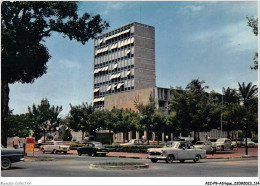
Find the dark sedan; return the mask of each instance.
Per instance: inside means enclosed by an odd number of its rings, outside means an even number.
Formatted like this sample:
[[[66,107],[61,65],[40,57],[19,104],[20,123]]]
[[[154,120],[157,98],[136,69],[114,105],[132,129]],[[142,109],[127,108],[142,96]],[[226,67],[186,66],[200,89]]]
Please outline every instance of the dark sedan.
[[[98,142],[88,142],[85,146],[81,147],[80,146],[77,150],[79,156],[81,156],[83,154],[88,154],[90,156],[96,156],[98,155],[103,156],[107,156],[105,155],[109,152],[108,149],[103,146],[102,143]]]
[[[8,169],[10,168],[12,163],[20,161],[23,161],[24,160],[24,156],[23,149],[12,149],[6,148],[3,146],[1,146],[1,169]]]

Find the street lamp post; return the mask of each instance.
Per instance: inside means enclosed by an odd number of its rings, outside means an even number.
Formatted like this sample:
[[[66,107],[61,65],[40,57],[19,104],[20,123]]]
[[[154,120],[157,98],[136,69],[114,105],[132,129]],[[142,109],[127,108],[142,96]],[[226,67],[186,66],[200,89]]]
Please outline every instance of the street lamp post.
[[[248,122],[246,118],[244,118],[245,126],[245,131],[246,129],[245,133],[246,131],[246,135],[245,138],[246,136],[245,141],[245,154],[248,155],[248,147],[247,143],[248,133]]]
[[[221,113],[221,137],[223,137],[222,124],[222,119],[223,115],[222,117],[223,104],[223,93],[222,96],[222,100]]]

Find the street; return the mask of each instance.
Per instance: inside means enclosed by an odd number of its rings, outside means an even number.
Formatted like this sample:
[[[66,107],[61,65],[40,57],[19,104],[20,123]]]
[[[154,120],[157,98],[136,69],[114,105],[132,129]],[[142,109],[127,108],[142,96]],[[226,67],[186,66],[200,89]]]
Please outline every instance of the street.
[[[43,154],[39,152],[35,156],[54,158],[53,161],[29,161],[14,163],[10,169],[2,171],[2,176],[5,177],[256,177],[258,174],[258,158],[245,158],[223,159],[202,159],[200,163],[193,163],[193,161],[187,161],[183,163],[176,161],[170,164],[163,161],[159,161],[156,163],[151,163],[151,161],[147,159],[120,158],[118,157],[90,157],[86,155],[78,156],[79,155],[57,154]],[[128,169],[91,169],[89,166],[94,163],[100,163],[102,162],[137,162],[149,164],[149,168],[126,170]]]

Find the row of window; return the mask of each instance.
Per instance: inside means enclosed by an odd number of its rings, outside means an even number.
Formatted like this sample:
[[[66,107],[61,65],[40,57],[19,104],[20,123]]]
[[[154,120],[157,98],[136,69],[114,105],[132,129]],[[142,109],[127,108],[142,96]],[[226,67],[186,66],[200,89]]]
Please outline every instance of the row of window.
[[[134,75],[130,75],[126,77],[115,77],[111,79],[112,80],[98,82],[94,84],[94,89],[98,88],[103,85],[107,85],[113,83],[117,83],[122,81],[134,79]]]
[[[94,77],[94,81],[95,85],[97,83],[99,83],[112,80],[118,78],[123,78],[131,76],[129,75],[133,76],[134,74],[134,70],[132,67],[132,69],[120,71],[108,74],[102,75],[103,76],[98,76]]]
[[[116,51],[111,53],[108,53],[103,55],[97,56],[94,58],[94,64],[97,65],[108,61],[117,60],[122,58],[125,59],[123,58],[128,58],[132,56],[131,54],[134,54],[134,47],[130,47],[128,48],[124,48],[126,49]]]
[[[116,42],[108,44],[98,48],[96,46],[95,49],[95,55],[97,55],[101,53],[107,52],[108,51],[112,51],[116,49],[122,49],[132,45],[134,42],[134,37],[129,38],[131,37],[127,38],[123,40]]]
[[[94,71],[94,75],[101,74],[106,74],[106,72],[109,72],[110,74],[110,71],[115,72],[113,71],[118,71],[126,69],[129,67],[134,66],[135,62],[134,63],[134,58],[128,58],[130,59],[126,59],[121,61],[121,60],[114,63],[112,63],[112,62],[107,65],[101,66],[98,68],[98,66],[96,66]]]
[[[119,62],[121,62],[122,66],[120,68],[123,66],[128,66],[134,64],[134,54],[130,54],[132,55],[128,55],[128,56],[115,59],[108,61],[106,61],[102,63],[94,65],[95,70],[99,68],[101,68],[105,67],[109,64]]]
[[[131,35],[133,35],[134,31],[134,27],[129,25],[130,26],[124,27],[126,28],[121,28],[117,30],[110,32],[101,36],[101,39],[99,36],[96,40],[95,38],[94,45],[96,46],[111,42],[121,39],[125,39],[123,38],[128,37]]]
[[[100,95],[98,94],[103,93],[111,90],[111,91],[122,88],[122,87],[125,88],[133,87],[134,85],[134,79],[129,79],[127,80],[115,82],[108,84],[102,85],[98,87],[93,90],[94,95]]]
[[[112,94],[123,92],[130,91],[130,90],[134,90],[134,86],[126,88],[122,86],[118,89],[117,88],[113,90],[112,89],[108,91],[100,93],[101,94],[95,94],[94,97],[94,102],[97,102],[104,101],[103,96],[107,95]]]

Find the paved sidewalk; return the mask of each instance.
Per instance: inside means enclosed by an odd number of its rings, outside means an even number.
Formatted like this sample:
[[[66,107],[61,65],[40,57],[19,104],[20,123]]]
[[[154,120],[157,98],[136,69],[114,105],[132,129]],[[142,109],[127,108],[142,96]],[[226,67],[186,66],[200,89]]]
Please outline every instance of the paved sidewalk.
[[[245,148],[234,148],[234,150],[217,151],[216,154],[207,154],[207,159],[226,159],[239,158],[258,157],[258,148],[248,148],[248,156],[245,156]],[[127,158],[125,157],[131,158],[142,159],[146,159],[148,155],[147,153],[136,153],[118,152],[110,152],[106,155],[109,156],[114,157],[118,157]],[[67,155],[72,154],[77,154],[77,150],[70,150]],[[35,152],[39,152],[40,151],[39,149],[35,149]]]

